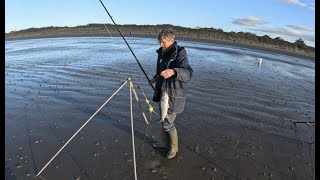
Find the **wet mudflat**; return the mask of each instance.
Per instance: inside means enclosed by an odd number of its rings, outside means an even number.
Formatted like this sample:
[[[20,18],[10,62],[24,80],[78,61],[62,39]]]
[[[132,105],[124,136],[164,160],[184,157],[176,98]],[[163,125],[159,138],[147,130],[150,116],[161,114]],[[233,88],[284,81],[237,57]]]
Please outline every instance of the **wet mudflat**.
[[[189,87],[185,112],[177,117],[176,123],[179,137],[179,152],[176,158],[169,161],[165,159],[166,151],[153,149],[151,145],[160,136],[160,126],[157,122],[157,114],[152,114],[150,124],[146,125],[135,101],[133,105],[137,169],[138,179],[281,179],[314,179],[315,173],[314,124],[302,123],[295,124],[292,122],[315,122],[315,66],[314,61],[294,57],[230,46],[187,41],[177,41],[181,45],[186,46],[190,62],[195,73]],[[127,47],[121,38],[91,37],[71,37],[69,38],[52,38],[6,41],[5,51],[5,174],[7,179],[134,179],[130,118],[129,87],[125,86],[91,121],[67,146],[38,177],[34,177],[63,145],[110,96],[130,77],[136,86],[141,86],[147,96],[151,100],[153,92],[146,82],[145,78]],[[155,39],[131,37],[127,39],[149,77],[153,76],[155,71],[156,51],[158,45]],[[138,98],[144,100],[142,93],[137,87]],[[263,59],[261,68],[257,64],[257,58]],[[148,118],[147,105],[143,102],[143,106]],[[157,112],[158,105],[151,102]]]

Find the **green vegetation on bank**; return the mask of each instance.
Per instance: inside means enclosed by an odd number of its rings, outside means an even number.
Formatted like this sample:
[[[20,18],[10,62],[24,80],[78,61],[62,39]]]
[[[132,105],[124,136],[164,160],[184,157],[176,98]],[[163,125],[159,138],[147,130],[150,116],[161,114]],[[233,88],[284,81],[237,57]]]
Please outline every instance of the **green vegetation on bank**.
[[[262,36],[258,36],[252,33],[244,32],[225,32],[221,29],[207,28],[188,28],[179,26],[175,26],[167,24],[161,25],[117,25],[124,36],[147,36],[156,37],[160,30],[165,27],[172,27],[177,33],[178,39],[185,39],[205,41],[218,41],[230,44],[231,43],[253,46],[257,46],[261,48],[266,48],[299,54],[314,58],[315,54],[315,48],[306,45],[302,39],[298,39],[293,43],[284,40],[280,37],[274,38],[274,39],[266,35]],[[31,28],[23,30],[10,32],[5,34],[5,40],[37,37],[68,36],[102,36],[119,35],[119,34],[116,28],[113,24],[89,24],[75,27],[54,27],[54,26],[39,28]]]

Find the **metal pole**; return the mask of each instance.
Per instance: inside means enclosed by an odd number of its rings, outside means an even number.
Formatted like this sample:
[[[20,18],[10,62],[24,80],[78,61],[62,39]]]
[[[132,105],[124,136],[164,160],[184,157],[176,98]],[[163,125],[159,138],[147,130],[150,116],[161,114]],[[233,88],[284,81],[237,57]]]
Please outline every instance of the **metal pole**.
[[[132,86],[132,90],[137,102],[138,102],[140,110],[141,110],[143,116],[146,123],[147,124],[149,124],[146,117],[144,112],[142,108],[142,106],[140,102],[135,89],[132,80],[131,82]]]
[[[132,105],[132,85],[131,78],[128,78],[128,80],[130,84],[130,109],[131,119],[131,123],[132,139],[132,143],[133,153],[134,169],[135,180],[137,180],[136,164],[135,154],[135,150],[134,135],[133,120]]]
[[[39,176],[41,173],[51,162],[63,149],[79,132],[97,113],[110,101],[112,97],[114,97],[115,94],[129,81],[127,79],[127,81],[123,83],[115,93],[110,97],[106,101],[90,118],[86,121],[87,122],[83,124],[79,130],[75,133],[74,134],[63,146],[50,160],[41,170],[36,176]]]

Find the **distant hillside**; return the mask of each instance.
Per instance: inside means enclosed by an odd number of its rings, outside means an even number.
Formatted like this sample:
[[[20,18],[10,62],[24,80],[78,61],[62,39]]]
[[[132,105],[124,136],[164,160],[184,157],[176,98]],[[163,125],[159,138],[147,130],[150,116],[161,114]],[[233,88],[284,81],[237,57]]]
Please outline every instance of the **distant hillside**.
[[[295,40],[297,41],[293,43],[284,40],[280,37],[274,38],[274,39],[266,35],[262,36],[258,36],[252,33],[244,32],[225,32],[221,29],[207,28],[199,28],[197,29],[171,25],[167,24],[161,25],[117,25],[124,36],[139,36],[156,37],[159,31],[165,27],[172,27],[177,33],[177,39],[205,41],[210,41],[230,44],[233,45],[239,45],[251,47],[255,47],[261,49],[271,49],[282,52],[297,54],[311,58],[315,58],[315,48],[306,45],[302,39]],[[31,28],[23,30],[10,32],[5,34],[5,39],[8,40],[26,38],[51,37],[62,36],[110,36],[109,34],[118,36],[119,34],[116,28],[113,24],[90,24],[86,25],[73,27],[54,27],[54,26],[39,28]]]

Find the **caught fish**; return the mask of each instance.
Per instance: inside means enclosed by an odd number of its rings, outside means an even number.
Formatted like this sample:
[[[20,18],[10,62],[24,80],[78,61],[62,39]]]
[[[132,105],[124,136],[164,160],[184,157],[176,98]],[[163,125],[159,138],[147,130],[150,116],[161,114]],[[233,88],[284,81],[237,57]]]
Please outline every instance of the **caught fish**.
[[[168,118],[168,114],[167,114],[169,106],[169,97],[167,92],[165,91],[163,91],[162,94],[160,102],[160,122],[163,122],[165,118]]]

